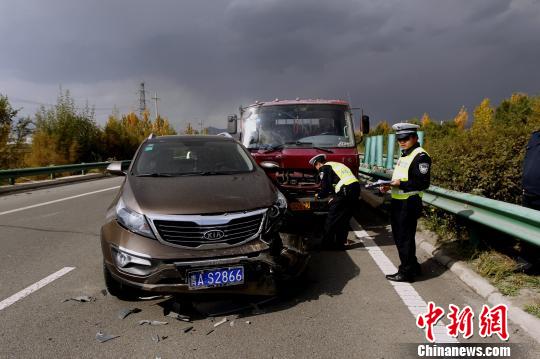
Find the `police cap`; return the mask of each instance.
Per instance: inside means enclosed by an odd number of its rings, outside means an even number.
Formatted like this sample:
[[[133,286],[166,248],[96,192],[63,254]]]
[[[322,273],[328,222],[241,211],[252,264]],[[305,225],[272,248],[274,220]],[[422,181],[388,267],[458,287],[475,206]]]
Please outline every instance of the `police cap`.
[[[409,136],[417,133],[417,129],[421,126],[415,124],[405,123],[397,123],[392,126],[392,129],[396,131],[396,138],[399,139],[407,138]]]
[[[309,160],[309,164],[314,167],[316,162],[321,162],[326,160],[326,156],[323,154],[320,154],[316,155]]]

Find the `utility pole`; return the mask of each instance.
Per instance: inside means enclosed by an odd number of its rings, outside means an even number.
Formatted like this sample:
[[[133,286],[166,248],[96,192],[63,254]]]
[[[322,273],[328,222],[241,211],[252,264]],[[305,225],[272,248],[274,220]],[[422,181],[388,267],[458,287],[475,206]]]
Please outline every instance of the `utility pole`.
[[[200,133],[202,136],[203,132],[203,120],[201,119],[199,123],[200,127]]]
[[[156,91],[154,97],[151,98],[154,100],[155,105],[156,119],[159,117],[158,103],[158,99],[159,100],[161,99],[157,97],[157,93]]]
[[[139,93],[140,97],[139,102],[140,100],[139,108],[141,120],[143,117],[143,115],[146,110],[146,104],[145,95],[144,82],[141,82],[140,87]]]

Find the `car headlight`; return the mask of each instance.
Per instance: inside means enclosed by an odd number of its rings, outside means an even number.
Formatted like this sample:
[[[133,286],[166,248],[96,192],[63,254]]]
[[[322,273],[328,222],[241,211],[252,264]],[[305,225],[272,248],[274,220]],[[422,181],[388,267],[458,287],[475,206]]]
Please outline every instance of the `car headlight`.
[[[134,211],[127,207],[121,197],[117,204],[116,209],[116,213],[118,222],[123,226],[129,230],[138,234],[154,239],[156,238],[151,229],[144,215]]]

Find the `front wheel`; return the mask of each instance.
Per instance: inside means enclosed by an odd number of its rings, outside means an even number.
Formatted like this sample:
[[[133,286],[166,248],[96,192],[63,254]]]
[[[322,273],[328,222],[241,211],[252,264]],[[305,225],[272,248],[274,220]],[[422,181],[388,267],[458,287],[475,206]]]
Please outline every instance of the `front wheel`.
[[[131,300],[136,299],[138,295],[138,291],[134,288],[128,286],[121,283],[114,278],[107,267],[105,263],[103,263],[103,269],[104,279],[107,291],[112,295],[122,300]]]

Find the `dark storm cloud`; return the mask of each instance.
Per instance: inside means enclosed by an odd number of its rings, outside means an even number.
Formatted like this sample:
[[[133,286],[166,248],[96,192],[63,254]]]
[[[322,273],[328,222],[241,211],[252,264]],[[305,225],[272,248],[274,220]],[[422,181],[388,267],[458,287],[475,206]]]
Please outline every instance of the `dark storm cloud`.
[[[222,125],[222,118],[238,106],[259,99],[307,97],[351,98],[353,106],[362,107],[377,120],[400,121],[428,112],[437,119],[449,119],[464,104],[471,110],[485,96],[496,102],[517,90],[537,94],[540,77],[536,64],[540,54],[540,12],[535,0],[369,1],[340,0],[336,1],[237,0],[233,1],[48,1],[0,2],[0,35],[4,49],[10,49],[9,56],[0,56],[0,76],[35,84],[56,86],[60,83],[78,84],[79,88],[100,88],[105,81],[110,92],[115,83],[137,82],[144,79],[160,93],[162,111],[177,124],[187,118],[209,118],[214,125]],[[115,92],[88,100],[98,106],[110,106],[130,96],[136,101],[136,88],[118,88]],[[9,95],[9,88],[0,88]]]

